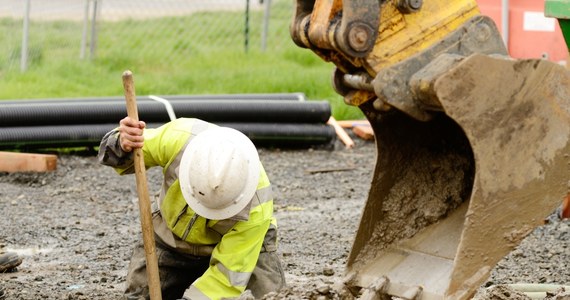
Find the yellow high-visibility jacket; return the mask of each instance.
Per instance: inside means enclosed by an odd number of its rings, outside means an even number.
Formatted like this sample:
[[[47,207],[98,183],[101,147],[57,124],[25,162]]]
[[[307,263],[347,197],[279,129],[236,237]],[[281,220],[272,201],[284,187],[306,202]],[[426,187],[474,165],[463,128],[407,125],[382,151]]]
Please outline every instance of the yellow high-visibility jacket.
[[[163,167],[164,180],[158,204],[162,217],[168,228],[177,238],[178,242],[184,241],[186,250],[190,249],[197,255],[211,255],[210,265],[206,272],[187,289],[184,296],[194,300],[205,299],[217,299],[238,297],[244,290],[256,265],[265,235],[270,225],[276,227],[276,220],[273,215],[273,201],[270,182],[262,166],[260,170],[260,177],[256,192],[250,205],[236,216],[226,220],[209,220],[194,213],[184,200],[178,180],[178,170],[182,154],[189,141],[199,133],[215,125],[198,119],[180,118],[155,129],[145,129],[143,152],[146,169],[157,166]],[[107,133],[103,139],[99,153],[99,160],[104,164],[112,166],[120,175],[134,172],[132,154],[123,152],[118,142],[118,131]],[[162,240],[169,240],[169,237],[164,237],[164,231],[158,230],[155,223],[155,231]]]

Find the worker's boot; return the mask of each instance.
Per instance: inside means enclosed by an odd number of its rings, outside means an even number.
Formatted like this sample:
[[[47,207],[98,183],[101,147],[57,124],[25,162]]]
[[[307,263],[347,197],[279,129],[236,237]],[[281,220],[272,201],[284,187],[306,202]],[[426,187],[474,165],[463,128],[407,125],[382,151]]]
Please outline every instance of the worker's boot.
[[[13,252],[3,252],[5,253],[0,252],[0,273],[2,273],[10,271],[18,266],[22,263],[22,258],[17,254]]]

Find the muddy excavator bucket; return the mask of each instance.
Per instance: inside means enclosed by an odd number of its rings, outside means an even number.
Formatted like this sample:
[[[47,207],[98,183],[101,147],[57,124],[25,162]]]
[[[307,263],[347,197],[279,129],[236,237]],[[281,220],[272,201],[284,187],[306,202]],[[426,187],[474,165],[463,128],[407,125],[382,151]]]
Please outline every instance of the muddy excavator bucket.
[[[419,80],[429,86],[445,112],[426,122],[418,121],[398,111],[377,115],[372,121],[377,143],[378,159],[369,196],[348,262],[348,286],[373,287],[374,293],[394,295],[406,299],[468,299],[487,277],[497,262],[507,254],[557,207],[567,193],[570,176],[570,74],[565,68],[546,61],[536,60],[517,61],[483,55],[473,55],[459,61],[447,71],[432,77],[428,75]]]
[[[545,60],[516,60],[509,57],[495,24],[488,17],[480,16],[475,0],[389,1],[366,0],[352,1],[298,1],[291,29],[292,38],[297,45],[308,48],[337,66],[332,83],[348,104],[360,107],[373,127],[377,145],[377,160],[369,194],[347,264],[345,285],[354,294],[367,300],[395,297],[403,299],[469,299],[485,280],[498,261],[513,249],[560,204],[569,191],[570,169],[570,72],[562,66]]]

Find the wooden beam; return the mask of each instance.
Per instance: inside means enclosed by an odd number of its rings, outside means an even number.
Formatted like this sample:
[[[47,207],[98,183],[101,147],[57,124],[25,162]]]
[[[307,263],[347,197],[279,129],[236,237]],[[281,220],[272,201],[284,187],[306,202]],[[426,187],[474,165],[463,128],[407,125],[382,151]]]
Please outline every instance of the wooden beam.
[[[55,170],[57,166],[57,156],[48,154],[21,153],[15,152],[0,152],[0,172],[46,172]]]
[[[354,126],[352,129],[353,132],[359,137],[365,140],[373,140],[374,138],[374,133],[370,125],[367,126]]]

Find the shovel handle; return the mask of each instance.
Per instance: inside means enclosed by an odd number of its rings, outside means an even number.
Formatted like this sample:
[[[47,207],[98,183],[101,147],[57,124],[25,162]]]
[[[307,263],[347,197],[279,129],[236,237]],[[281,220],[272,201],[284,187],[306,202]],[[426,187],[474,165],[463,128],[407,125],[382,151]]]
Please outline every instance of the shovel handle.
[[[149,288],[150,300],[162,300],[161,292],[158,265],[157,257],[155,247],[154,232],[152,222],[152,214],[145,170],[144,157],[141,147],[133,149],[135,170],[137,189],[139,200],[140,217],[142,229],[142,233],[146,260],[146,268]],[[128,116],[138,122],[138,113],[132,71],[126,70],[122,76]]]

